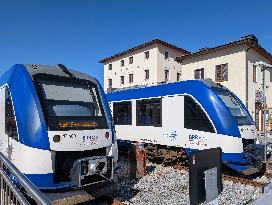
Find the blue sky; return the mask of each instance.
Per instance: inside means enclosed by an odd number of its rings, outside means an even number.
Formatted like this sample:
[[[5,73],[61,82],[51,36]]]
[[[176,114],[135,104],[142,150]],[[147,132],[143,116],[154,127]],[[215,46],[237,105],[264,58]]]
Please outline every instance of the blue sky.
[[[210,47],[222,44],[234,40],[238,40],[242,35],[253,34],[259,38],[260,44],[270,52],[272,52],[272,0],[230,0],[222,1],[214,0],[168,1],[130,0],[49,0],[44,1],[38,0],[0,0],[0,75],[15,63],[54,64],[62,63],[72,68],[92,75],[103,83],[103,65],[99,63],[100,59],[111,55],[152,39],[158,38],[193,52],[203,47]]]

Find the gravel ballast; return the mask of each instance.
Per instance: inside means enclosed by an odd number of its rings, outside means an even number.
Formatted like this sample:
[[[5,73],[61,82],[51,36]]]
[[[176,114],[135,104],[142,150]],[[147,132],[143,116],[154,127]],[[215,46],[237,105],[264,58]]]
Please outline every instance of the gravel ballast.
[[[147,175],[138,180],[129,178],[129,162],[127,158],[123,157],[119,157],[120,168],[117,175],[118,181],[118,189],[113,197],[130,205],[134,204],[151,205],[177,205],[190,205],[189,196],[189,173],[185,170],[178,170],[171,167],[165,167],[159,164],[147,163]],[[230,181],[223,180],[223,192],[219,195],[218,200],[219,204],[234,205],[238,205],[246,204],[260,196],[262,192],[261,188],[257,188],[249,185],[244,185]]]

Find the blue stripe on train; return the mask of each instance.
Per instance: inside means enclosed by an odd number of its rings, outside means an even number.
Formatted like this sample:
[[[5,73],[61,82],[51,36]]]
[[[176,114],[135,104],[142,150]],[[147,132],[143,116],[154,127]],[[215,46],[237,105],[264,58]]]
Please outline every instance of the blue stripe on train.
[[[244,154],[242,153],[223,153],[222,151],[222,163],[229,167],[230,168],[238,172],[241,172],[254,168],[254,167],[251,162],[244,158]],[[187,148],[186,147],[185,151],[188,156],[189,156],[191,152],[196,151],[198,151],[194,149],[194,150]]]
[[[50,146],[48,137],[46,124],[40,102],[35,88],[32,80],[29,74],[26,69],[23,65],[17,65],[14,75],[10,84],[10,90],[12,97],[14,105],[17,124],[18,128],[19,138],[20,143],[24,144],[24,145],[45,150],[49,150]]]
[[[245,160],[243,156],[243,153],[226,153],[222,152],[222,162],[230,162],[239,163],[237,162],[241,163],[245,162],[246,163],[250,161]],[[197,151],[197,149],[195,149],[185,148],[185,151],[188,157],[191,153],[192,152]]]
[[[70,182],[68,182],[54,183],[54,175],[53,173],[50,173],[46,174],[25,174],[26,177],[36,186],[40,189],[49,189],[64,188],[74,186],[77,184]]]

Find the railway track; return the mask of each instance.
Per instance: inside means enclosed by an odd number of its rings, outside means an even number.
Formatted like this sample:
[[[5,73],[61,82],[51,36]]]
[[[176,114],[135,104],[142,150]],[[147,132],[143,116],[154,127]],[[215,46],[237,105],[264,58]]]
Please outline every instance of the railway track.
[[[110,205],[124,205],[124,203],[123,202],[113,198],[109,197],[105,197],[106,202]]]
[[[118,200],[114,198],[112,198],[108,196],[104,196],[104,197],[90,201],[83,204],[78,204],[81,205],[124,205],[124,203],[123,202]]]
[[[123,202],[113,198],[106,196],[99,198],[84,202],[85,203],[75,203],[72,205],[124,205],[124,203]],[[62,205],[65,205],[68,204],[64,202],[63,201]],[[53,205],[55,205],[54,202]],[[68,203],[69,204],[69,201]]]
[[[85,192],[83,192],[75,196],[68,197],[64,197],[60,199],[53,199],[52,200],[52,195],[46,195],[50,197],[51,197],[51,199],[50,200],[53,205],[124,205],[124,203],[114,198],[108,196],[104,196],[97,198],[94,197]]]
[[[266,183],[262,182],[255,181],[251,179],[246,179],[242,177],[239,177],[226,174],[222,174],[222,179],[225,180],[232,181],[236,183],[239,183],[244,185],[248,185],[260,188],[262,188],[266,185],[264,184]],[[171,167],[175,167],[173,168],[180,170],[184,170],[189,171],[189,167],[188,166],[178,165],[174,165]],[[271,176],[272,178],[272,175]]]
[[[223,174],[222,175],[222,179],[235,182],[236,183],[238,183],[246,185],[254,186],[255,187],[262,188],[266,185],[265,184],[264,182],[260,182],[249,179],[247,179],[239,177]]]

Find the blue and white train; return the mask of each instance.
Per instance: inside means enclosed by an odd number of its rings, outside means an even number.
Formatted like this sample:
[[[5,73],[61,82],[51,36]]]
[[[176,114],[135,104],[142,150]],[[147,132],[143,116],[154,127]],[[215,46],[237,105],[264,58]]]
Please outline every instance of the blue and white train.
[[[71,70],[62,65],[54,66],[16,64],[0,77],[0,151],[24,174],[39,188],[49,190],[53,189],[74,188],[98,184],[102,187],[106,187],[113,181],[114,171],[116,167],[118,155],[116,138],[111,119],[110,110],[102,88],[96,79],[82,73]]]
[[[201,150],[210,148],[221,147],[222,151],[222,159],[225,164],[234,169],[245,174],[251,174],[260,171],[262,163],[260,159],[257,163],[255,153],[262,150],[262,146],[255,145],[257,138],[257,132],[252,118],[250,114],[239,98],[229,90],[223,86],[208,79],[206,80],[192,80],[158,85],[154,86],[121,90],[117,90],[107,94],[107,98],[109,102],[113,115],[117,137],[123,143],[127,141],[136,142],[144,142],[149,155],[155,157],[160,157],[167,161],[175,159],[179,160],[189,155],[192,150]],[[244,151],[249,149],[249,154]],[[247,149],[248,145],[252,147]]]

